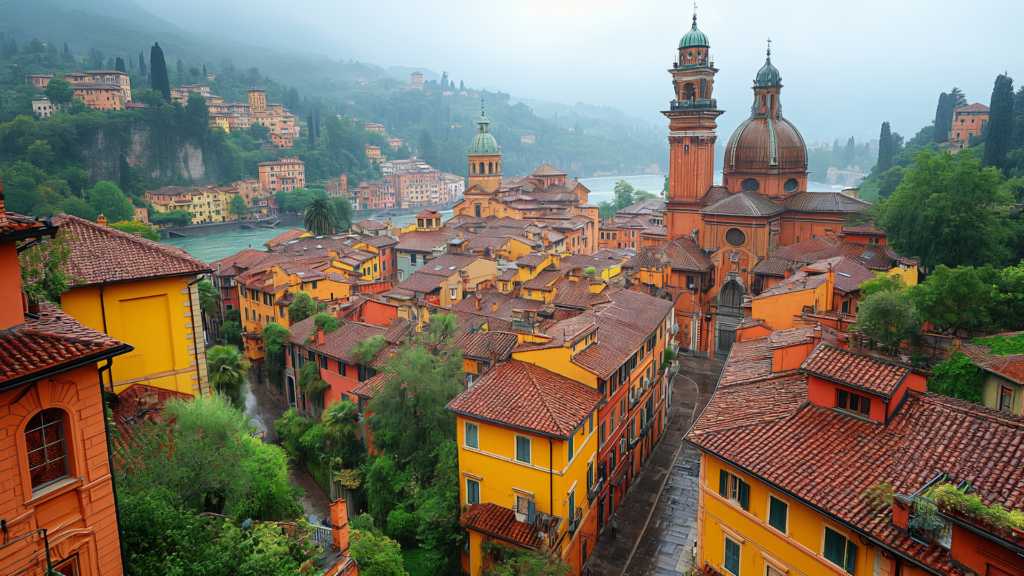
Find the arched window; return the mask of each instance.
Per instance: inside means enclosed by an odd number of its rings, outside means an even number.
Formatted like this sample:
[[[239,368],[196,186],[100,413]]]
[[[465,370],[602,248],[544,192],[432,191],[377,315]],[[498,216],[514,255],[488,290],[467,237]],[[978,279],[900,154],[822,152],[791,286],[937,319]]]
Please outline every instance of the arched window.
[[[684,85],[684,100],[694,100],[696,91],[693,83],[688,83]]]
[[[28,453],[29,469],[33,491],[69,476],[66,445],[63,428],[63,411],[51,408],[42,411],[30,419],[25,432],[26,446]]]
[[[488,174],[493,174],[493,162],[489,162],[488,165]]]
[[[475,217],[480,218],[481,216],[481,208],[480,204],[475,204],[474,207],[475,213]]]
[[[476,165],[475,163],[471,163],[470,165],[471,169],[471,174],[476,174]]]
[[[479,174],[485,174],[485,167],[484,162],[480,162],[479,165]]]

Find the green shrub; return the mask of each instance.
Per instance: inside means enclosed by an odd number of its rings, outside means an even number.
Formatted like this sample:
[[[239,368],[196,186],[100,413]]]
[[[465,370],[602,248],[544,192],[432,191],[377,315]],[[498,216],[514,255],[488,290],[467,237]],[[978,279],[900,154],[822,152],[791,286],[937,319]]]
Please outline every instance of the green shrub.
[[[326,334],[338,329],[341,325],[340,321],[332,315],[327,313],[321,313],[316,315],[314,321],[316,326],[323,329]]]

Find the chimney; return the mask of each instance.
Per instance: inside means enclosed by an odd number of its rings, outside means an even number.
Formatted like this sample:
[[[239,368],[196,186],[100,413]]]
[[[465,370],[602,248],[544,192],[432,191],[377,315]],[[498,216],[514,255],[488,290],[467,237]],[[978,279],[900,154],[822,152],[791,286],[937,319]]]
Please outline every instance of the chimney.
[[[316,339],[317,343],[319,344],[323,344],[324,342],[324,331],[322,326],[317,326]]]
[[[102,214],[100,214],[97,218],[97,224],[101,225],[102,226],[106,226],[107,224],[107,218]]]
[[[816,346],[821,342],[822,332],[822,328],[820,323],[815,325],[813,330],[812,343],[812,348]]]
[[[482,307],[481,300],[481,299],[479,294],[475,295],[475,306],[476,310],[480,311]]]
[[[892,514],[892,523],[896,528],[905,533],[908,531],[909,514],[912,502],[911,498],[902,494],[896,494],[893,499]]]
[[[309,337],[309,343],[311,344],[315,342],[316,336],[314,333],[311,333]]]
[[[492,305],[492,312],[497,312],[498,308],[498,303],[496,300]]]
[[[790,278],[791,272],[790,268],[787,267],[785,270],[784,274],[784,278],[786,279]]]
[[[347,503],[344,498],[340,498],[333,502],[330,507],[333,542],[334,547],[340,552],[344,552],[349,546],[349,533],[347,507]]]

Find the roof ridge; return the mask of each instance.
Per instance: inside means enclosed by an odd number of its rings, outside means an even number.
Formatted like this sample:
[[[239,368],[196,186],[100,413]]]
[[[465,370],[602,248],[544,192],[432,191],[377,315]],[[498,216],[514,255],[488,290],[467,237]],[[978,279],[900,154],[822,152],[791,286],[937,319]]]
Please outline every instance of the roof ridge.
[[[922,401],[958,412],[1024,430],[1024,418],[1014,414],[993,409],[980,405],[970,404],[955,398],[929,392],[922,392],[915,390],[908,390],[908,394]]]
[[[182,249],[164,244],[160,242],[150,240],[134,234],[122,231],[107,225],[102,225],[80,217],[68,214],[61,214],[56,218],[65,219],[74,219],[110,236],[121,237],[143,246],[154,249],[174,257],[187,261],[191,263],[198,262],[206,266],[206,264],[195,258]]]
[[[546,396],[542,391],[534,376],[532,370],[528,367],[532,366],[540,369],[544,369],[535,365],[523,362],[528,377],[531,383],[534,387],[540,398],[543,406],[549,417],[554,424],[556,429],[561,433],[564,433],[559,422],[555,417],[547,401]]]

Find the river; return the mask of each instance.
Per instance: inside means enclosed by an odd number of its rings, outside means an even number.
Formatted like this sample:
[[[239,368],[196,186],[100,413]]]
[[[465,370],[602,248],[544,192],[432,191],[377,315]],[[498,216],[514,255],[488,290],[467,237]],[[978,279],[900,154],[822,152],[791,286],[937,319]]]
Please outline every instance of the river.
[[[170,238],[163,240],[166,244],[182,248],[191,255],[205,262],[210,262],[230,256],[245,248],[264,249],[264,243],[285,231],[287,227],[267,230],[244,230],[209,234],[201,236],[180,238]],[[664,184],[664,174],[652,175],[614,176],[581,179],[581,183],[591,191],[589,201],[593,204],[614,200],[614,185],[621,180],[628,182],[634,189],[660,193]],[[819,183],[808,182],[808,190],[817,192],[838,191],[843,187]],[[407,214],[391,218],[395,225],[404,226],[413,222],[416,214]],[[454,214],[451,210],[440,212],[446,221]],[[721,182],[721,172],[717,180]]]

